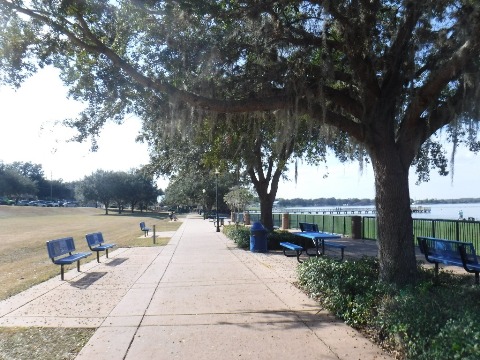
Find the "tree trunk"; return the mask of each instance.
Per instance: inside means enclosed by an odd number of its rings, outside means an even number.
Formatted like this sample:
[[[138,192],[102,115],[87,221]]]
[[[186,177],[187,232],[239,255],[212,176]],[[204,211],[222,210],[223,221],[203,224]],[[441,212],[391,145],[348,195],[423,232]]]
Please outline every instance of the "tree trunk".
[[[259,198],[260,204],[260,212],[261,210],[260,220],[264,227],[270,231],[274,230],[273,229],[273,205],[278,187],[279,176],[274,176],[271,181],[270,188],[271,186],[270,194],[268,190],[269,186],[269,181],[263,177],[262,177],[260,181],[258,180],[254,171],[251,168],[248,172],[251,180],[254,185],[255,190]]]
[[[262,196],[260,199],[261,222],[265,228],[272,232],[273,228],[273,202],[268,194],[265,195],[267,196]]]
[[[411,213],[408,177],[409,166],[402,164],[398,151],[392,149],[388,151],[379,151],[372,157],[375,179],[377,222],[377,233],[380,267],[380,280],[399,285],[411,284],[416,282],[417,274],[415,252],[415,245],[413,233],[413,223]]]

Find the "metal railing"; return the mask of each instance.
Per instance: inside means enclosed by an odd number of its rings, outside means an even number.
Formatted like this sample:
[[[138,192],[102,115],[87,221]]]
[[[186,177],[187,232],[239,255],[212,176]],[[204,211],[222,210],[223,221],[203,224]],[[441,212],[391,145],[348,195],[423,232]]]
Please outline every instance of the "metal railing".
[[[451,220],[437,219],[413,219],[413,237],[414,242],[417,236],[421,236],[434,237],[449,240],[454,240],[468,242],[472,242],[476,249],[480,249],[480,221]],[[352,216],[334,215],[326,215],[302,213],[289,213],[289,229],[298,229],[300,222],[314,223],[318,225],[320,231],[341,234],[348,236],[352,234]],[[361,238],[372,240],[377,240],[377,230],[376,217],[372,216],[361,216]],[[282,227],[282,213],[273,213],[273,222],[275,227]],[[250,212],[250,218],[252,223],[260,220],[260,213]]]

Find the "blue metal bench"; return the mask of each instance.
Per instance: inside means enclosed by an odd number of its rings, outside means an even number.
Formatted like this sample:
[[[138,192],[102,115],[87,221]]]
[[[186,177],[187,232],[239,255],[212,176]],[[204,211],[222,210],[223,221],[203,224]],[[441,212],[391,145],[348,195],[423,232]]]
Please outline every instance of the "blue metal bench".
[[[140,229],[144,232],[145,238],[148,234],[150,230],[151,232],[151,229],[147,227],[146,228],[145,222],[140,222]]]
[[[281,241],[280,246],[284,247],[283,251],[284,255],[288,257],[292,257],[296,256],[297,257],[297,261],[301,263],[302,262],[299,258],[303,251],[304,250],[303,247],[289,242],[282,242]],[[295,254],[287,253],[287,249],[293,251],[295,251]]]
[[[64,264],[71,264],[77,261],[77,271],[81,272],[80,271],[80,260],[89,256],[93,253],[87,252],[75,253],[75,246],[74,241],[72,237],[68,237],[59,239],[47,241],[46,244],[49,256],[53,263],[61,266],[61,279],[64,280]]]
[[[429,262],[435,264],[435,274],[438,275],[438,269],[440,264],[462,267],[469,273],[475,273],[475,283],[479,285],[479,274],[480,268],[473,244],[472,243],[449,240],[441,239],[430,237],[417,237],[417,239],[420,250],[424,255],[428,263]]]
[[[102,250],[106,252],[106,258],[108,258],[108,250],[116,245],[117,244],[105,244],[102,233],[100,232],[96,232],[98,233],[94,233],[86,234],[86,237],[87,243],[91,251],[95,251],[97,255],[97,262],[101,262],[99,260],[99,254]]]

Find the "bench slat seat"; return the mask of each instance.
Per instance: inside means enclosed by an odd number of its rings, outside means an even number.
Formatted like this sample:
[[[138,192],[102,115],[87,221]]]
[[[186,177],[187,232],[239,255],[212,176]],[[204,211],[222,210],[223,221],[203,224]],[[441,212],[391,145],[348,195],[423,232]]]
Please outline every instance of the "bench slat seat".
[[[89,247],[91,251],[95,251],[97,255],[97,262],[101,262],[99,260],[99,254],[102,250],[106,252],[106,258],[108,258],[108,250],[113,247],[117,245],[115,244],[106,244],[104,240],[103,235],[101,232],[98,232],[94,233],[86,234],[86,240]]]
[[[340,261],[343,261],[344,257],[344,253],[346,246],[347,245],[344,245],[327,241],[324,241],[324,246],[327,247],[331,247],[335,248],[340,249],[341,253],[341,256]]]
[[[58,265],[63,264],[71,264],[92,254],[90,253],[76,253],[76,254],[58,259],[54,260],[53,263]]]
[[[77,271],[80,272],[80,260],[89,256],[93,253],[89,252],[80,252],[74,253],[76,250],[73,238],[72,237],[63,238],[52,240],[46,242],[47,249],[49,256],[54,264],[61,266],[61,280],[64,280],[64,265],[73,264],[71,263],[77,262]]]
[[[297,261],[301,263],[300,256],[304,250],[303,247],[289,242],[281,242],[280,245],[284,248],[283,251],[284,255],[288,257],[297,257]],[[295,254],[291,254],[289,251],[287,254],[287,249],[295,252]]]

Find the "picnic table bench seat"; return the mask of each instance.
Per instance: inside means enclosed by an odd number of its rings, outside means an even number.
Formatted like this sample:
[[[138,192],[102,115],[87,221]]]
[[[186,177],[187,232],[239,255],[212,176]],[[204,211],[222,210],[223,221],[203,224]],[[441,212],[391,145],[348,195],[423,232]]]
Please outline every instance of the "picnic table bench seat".
[[[313,223],[299,222],[299,227],[302,232],[319,232],[319,229],[317,224]]]
[[[341,253],[340,258],[340,260],[341,262],[344,258],[344,251],[346,247],[346,245],[341,244],[332,242],[330,241],[323,241],[323,245],[326,247],[330,247],[334,248],[339,249]],[[316,256],[316,254],[312,254],[308,252],[308,248],[306,252],[309,256]]]
[[[283,247],[283,251],[284,255],[288,257],[292,257],[296,256],[297,257],[297,261],[301,263],[300,256],[304,250],[305,249],[301,246],[288,242],[282,242],[279,244]],[[295,252],[295,254],[291,254],[290,252],[287,253],[288,249]]]
[[[86,240],[89,247],[91,251],[95,251],[97,255],[97,262],[101,262],[99,260],[99,254],[102,250],[106,252],[106,258],[108,258],[108,250],[113,247],[117,245],[115,244],[106,244],[103,238],[103,234],[101,232],[98,232],[94,233],[86,234]]]
[[[80,260],[89,256],[93,253],[89,252],[79,252],[75,253],[76,250],[73,238],[71,237],[62,238],[48,241],[46,243],[48,253],[53,263],[61,266],[61,280],[64,280],[64,265],[73,264],[71,263],[77,262],[77,271],[80,272]]]
[[[417,237],[418,244],[421,252],[425,257],[426,261],[435,265],[435,275],[438,276],[439,264],[462,267],[465,271],[475,274],[475,283],[479,285],[479,277],[480,267],[473,243],[442,239],[431,237]]]

